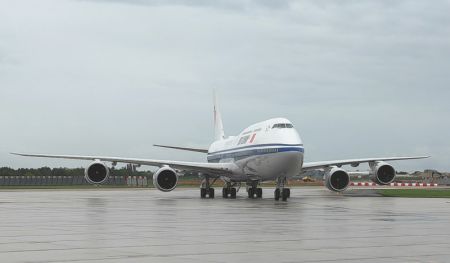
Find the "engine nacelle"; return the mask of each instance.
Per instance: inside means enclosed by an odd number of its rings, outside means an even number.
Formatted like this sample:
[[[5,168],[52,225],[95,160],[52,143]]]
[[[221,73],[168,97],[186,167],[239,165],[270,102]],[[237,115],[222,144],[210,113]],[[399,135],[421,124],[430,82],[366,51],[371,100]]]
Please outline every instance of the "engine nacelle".
[[[348,188],[350,182],[350,178],[348,174],[345,170],[335,167],[330,170],[326,171],[324,175],[325,185],[329,190],[337,192],[341,192],[347,189],[347,186]]]
[[[105,163],[99,161],[95,161],[89,165],[85,170],[85,179],[91,184],[101,184],[105,182],[109,177],[110,173],[109,169],[105,164]]]
[[[370,180],[380,185],[387,185],[393,182],[395,178],[396,174],[394,167],[384,162],[377,162],[370,165],[371,169],[370,176],[369,175]]]
[[[178,180],[178,176],[176,172],[176,171],[169,167],[162,167],[154,173],[153,178],[153,185],[159,190],[164,192],[168,192],[173,190],[176,188]]]

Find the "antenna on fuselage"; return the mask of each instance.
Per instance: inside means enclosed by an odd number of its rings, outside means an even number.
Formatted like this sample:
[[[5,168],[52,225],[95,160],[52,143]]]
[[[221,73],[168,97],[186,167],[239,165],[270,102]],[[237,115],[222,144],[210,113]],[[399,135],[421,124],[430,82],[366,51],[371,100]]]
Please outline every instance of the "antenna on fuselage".
[[[222,140],[225,138],[223,124],[219,108],[217,95],[215,90],[213,90],[214,104],[214,126],[215,138],[214,136],[215,141]]]

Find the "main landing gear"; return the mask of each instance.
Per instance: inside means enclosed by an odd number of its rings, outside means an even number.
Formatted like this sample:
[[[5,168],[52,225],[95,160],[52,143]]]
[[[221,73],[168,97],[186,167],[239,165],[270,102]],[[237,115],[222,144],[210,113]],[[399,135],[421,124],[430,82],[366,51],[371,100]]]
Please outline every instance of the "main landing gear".
[[[277,178],[277,185],[274,193],[274,197],[277,202],[281,197],[282,201],[287,201],[288,198],[290,198],[290,190],[289,188],[285,188],[286,182],[286,178],[284,177],[281,177]]]
[[[215,190],[212,186],[217,179],[217,177],[211,184],[209,178],[210,177],[205,177],[202,181],[200,189],[200,194],[201,198],[206,198],[208,195],[208,198],[213,199],[214,199],[215,195]]]
[[[230,183],[232,182],[227,182],[223,188],[222,190],[222,194],[223,198],[237,199],[236,198],[237,190],[235,186],[237,185]]]
[[[257,181],[250,181],[252,182],[247,182],[247,186],[248,198],[262,198],[263,193],[262,188],[259,188],[258,186],[259,182]]]

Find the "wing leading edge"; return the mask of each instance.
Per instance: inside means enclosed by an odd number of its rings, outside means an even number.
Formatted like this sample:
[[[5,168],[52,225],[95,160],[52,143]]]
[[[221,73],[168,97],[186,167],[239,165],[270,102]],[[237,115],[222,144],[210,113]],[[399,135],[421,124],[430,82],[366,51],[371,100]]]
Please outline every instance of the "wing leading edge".
[[[303,165],[303,169],[306,170],[325,168],[332,166],[352,165],[356,167],[357,166],[362,163],[368,163],[382,161],[391,161],[406,160],[423,159],[431,157],[429,156],[414,156],[410,157],[396,157],[374,158],[353,159],[341,160],[324,161],[314,162],[305,162]]]
[[[21,156],[32,157],[50,158],[59,159],[82,160],[88,160],[92,161],[97,160],[108,162],[119,163],[124,163],[144,165],[160,167],[165,166],[170,166],[175,169],[203,172],[216,175],[226,175],[231,173],[237,169],[235,165],[231,163],[212,163],[190,162],[186,162],[166,160],[144,159],[115,157],[95,156],[66,155],[37,154],[15,153],[10,154]]]
[[[208,153],[208,149],[192,148],[182,147],[176,146],[172,146],[164,145],[154,144],[153,146],[162,148],[166,148],[180,150],[195,152],[206,153]]]

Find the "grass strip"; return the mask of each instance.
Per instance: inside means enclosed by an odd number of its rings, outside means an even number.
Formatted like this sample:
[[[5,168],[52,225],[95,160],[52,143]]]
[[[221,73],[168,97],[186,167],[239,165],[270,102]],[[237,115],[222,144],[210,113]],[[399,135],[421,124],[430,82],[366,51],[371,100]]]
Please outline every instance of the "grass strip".
[[[382,196],[389,197],[395,197],[416,198],[450,198],[450,189],[383,189],[378,191]]]

